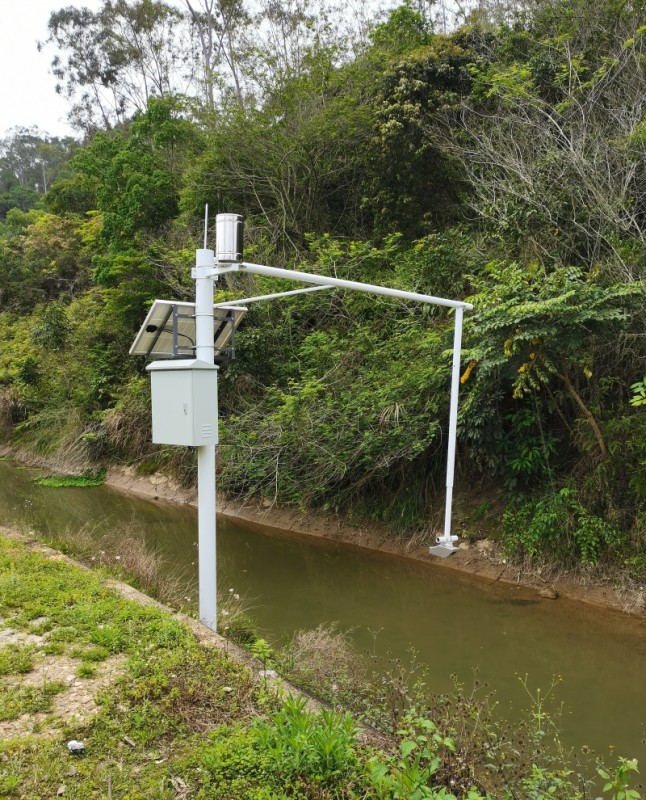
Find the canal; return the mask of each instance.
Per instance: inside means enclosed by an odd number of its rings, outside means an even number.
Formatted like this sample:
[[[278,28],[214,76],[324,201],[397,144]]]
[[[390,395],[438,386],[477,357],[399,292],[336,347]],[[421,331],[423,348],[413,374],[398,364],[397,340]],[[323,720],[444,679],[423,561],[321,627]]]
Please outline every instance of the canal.
[[[563,704],[563,740],[575,747],[586,745],[607,756],[609,744],[619,756],[636,757],[646,766],[646,628],[645,621],[566,600],[546,601],[529,590],[473,580],[467,576],[448,574],[439,568],[316,539],[248,525],[229,519],[218,519],[218,563],[220,586],[247,597],[261,632],[272,642],[283,641],[298,629],[313,629],[323,623],[336,623],[340,629],[349,629],[357,650],[407,659],[411,646],[428,669],[428,683],[433,691],[450,690],[452,673],[469,686],[477,669],[479,681],[495,689],[501,710],[526,707],[530,701],[518,678],[527,675],[529,687],[547,689],[556,674],[562,678],[556,695]],[[197,580],[197,514],[195,508],[140,499],[103,486],[87,488],[46,488],[33,484],[34,472],[0,460],[0,524],[29,527],[45,534],[84,527],[98,537],[114,530],[128,530],[145,538],[146,545],[162,555],[171,571],[185,574],[194,591]]]

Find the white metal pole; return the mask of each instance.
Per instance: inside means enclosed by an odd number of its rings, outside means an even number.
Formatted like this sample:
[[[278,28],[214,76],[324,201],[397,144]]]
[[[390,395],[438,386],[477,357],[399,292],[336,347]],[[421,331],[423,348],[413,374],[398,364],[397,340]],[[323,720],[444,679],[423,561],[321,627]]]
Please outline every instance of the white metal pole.
[[[332,286],[324,285],[319,285],[311,287],[263,295],[257,295],[251,297],[222,302],[214,305],[214,308],[228,308],[233,306],[244,305],[251,303],[301,294],[321,291],[333,288]]]
[[[216,531],[216,454],[215,445],[197,446],[198,466],[198,569],[199,591],[199,618],[202,623],[213,631],[217,631]],[[205,248],[196,250],[196,267],[194,273],[196,288],[195,318],[196,326],[196,358],[214,364],[213,275],[215,264],[214,251]],[[217,426],[217,392],[216,394],[215,422]]]
[[[457,307],[455,311],[454,337],[451,386],[448,447],[446,477],[446,497],[444,535],[436,539],[438,543],[453,549],[453,543],[459,538],[451,533],[452,501],[454,480],[456,445],[458,400],[460,368],[461,345],[464,307]]]
[[[380,286],[319,275],[272,267],[247,262],[243,262],[238,266],[227,267],[226,271],[238,270],[251,272],[251,273],[328,286],[351,289],[357,291],[374,294],[433,304],[447,307],[473,309],[473,304],[453,300]]]

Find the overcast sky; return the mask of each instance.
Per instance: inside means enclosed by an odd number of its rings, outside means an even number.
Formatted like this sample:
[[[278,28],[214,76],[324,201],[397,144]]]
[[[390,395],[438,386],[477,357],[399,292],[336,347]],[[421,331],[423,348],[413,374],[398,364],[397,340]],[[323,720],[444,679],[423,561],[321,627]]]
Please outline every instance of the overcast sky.
[[[95,9],[99,8],[100,0],[22,0],[0,0],[2,16],[0,27],[0,138],[4,137],[8,129],[17,126],[38,126],[41,130],[53,135],[72,135],[72,131],[65,121],[69,106],[64,98],[58,97],[55,92],[55,79],[49,73],[49,65],[54,53],[49,48],[39,54],[36,41],[47,39],[47,23],[51,12],[70,5]]]

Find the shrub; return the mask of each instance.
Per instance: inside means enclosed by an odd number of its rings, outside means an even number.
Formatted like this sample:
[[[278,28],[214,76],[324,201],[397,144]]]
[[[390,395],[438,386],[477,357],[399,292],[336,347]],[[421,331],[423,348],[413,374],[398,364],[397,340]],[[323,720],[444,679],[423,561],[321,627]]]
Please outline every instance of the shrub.
[[[503,545],[508,556],[516,558],[526,558],[531,561],[541,557],[566,563],[579,559],[583,564],[596,564],[603,550],[616,547],[622,540],[622,533],[610,523],[587,510],[581,503],[575,490],[566,486],[559,491],[525,502],[515,508],[508,509],[503,516]]]

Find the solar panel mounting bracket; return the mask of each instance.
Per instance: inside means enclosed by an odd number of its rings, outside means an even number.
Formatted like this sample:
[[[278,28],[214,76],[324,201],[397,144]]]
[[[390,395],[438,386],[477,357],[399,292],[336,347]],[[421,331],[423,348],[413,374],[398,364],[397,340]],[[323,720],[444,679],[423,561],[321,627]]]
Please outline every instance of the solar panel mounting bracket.
[[[195,307],[194,303],[165,301],[156,300],[152,307],[130,350],[131,355],[143,355],[148,359],[153,358],[173,360],[195,357],[196,352],[195,333]],[[216,364],[226,356],[235,359],[235,338],[236,328],[248,309],[240,306],[227,306],[223,304],[212,307],[216,326],[214,343]]]

